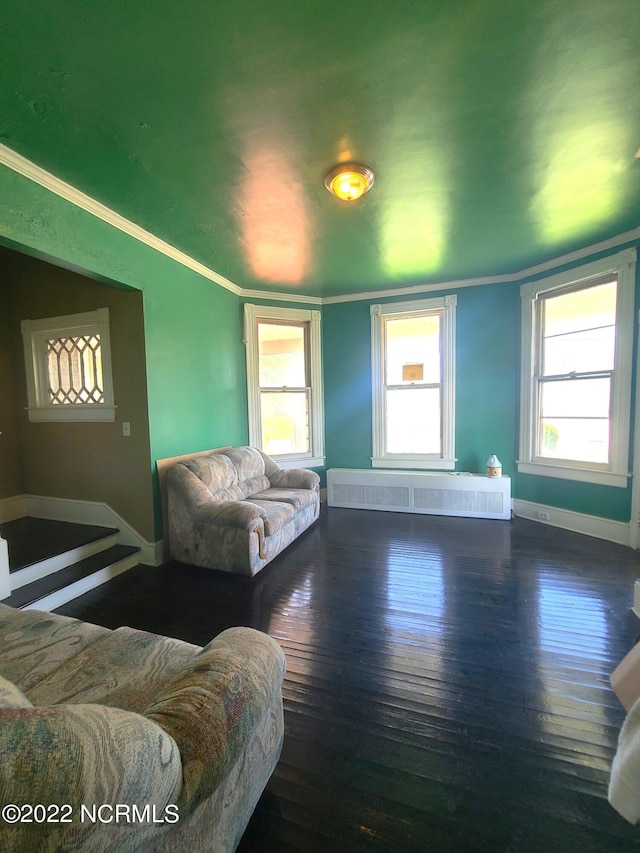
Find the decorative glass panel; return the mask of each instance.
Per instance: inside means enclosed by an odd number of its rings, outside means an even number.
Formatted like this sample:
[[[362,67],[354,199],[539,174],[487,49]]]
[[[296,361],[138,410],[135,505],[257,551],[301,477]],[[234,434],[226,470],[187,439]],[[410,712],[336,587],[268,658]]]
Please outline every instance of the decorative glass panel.
[[[299,392],[260,392],[262,435],[262,449],[270,455],[305,453],[310,451],[309,434],[309,396],[307,391]]]
[[[49,404],[57,405],[105,403],[102,364],[102,355],[100,337],[97,333],[83,336],[48,339],[46,361],[48,385],[47,392]]]
[[[440,392],[439,388],[423,388],[410,386],[405,389],[393,389],[386,392],[387,453],[396,453],[439,454],[441,450],[441,425]]]
[[[440,316],[435,314],[421,316],[389,319],[385,323],[386,337],[386,385],[395,385],[408,384],[415,380],[410,377],[422,375],[418,381],[425,383],[439,383],[441,374],[440,361]],[[406,367],[411,366],[411,371]]]
[[[267,323],[260,322],[258,326],[259,372],[259,387],[275,388],[282,387],[303,388],[308,386],[306,364],[305,339],[306,325],[298,325]]]

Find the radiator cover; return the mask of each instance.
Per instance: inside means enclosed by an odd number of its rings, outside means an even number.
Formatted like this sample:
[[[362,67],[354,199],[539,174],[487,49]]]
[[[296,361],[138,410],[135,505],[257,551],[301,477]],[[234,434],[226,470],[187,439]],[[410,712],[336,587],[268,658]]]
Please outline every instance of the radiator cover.
[[[399,512],[508,520],[511,516],[511,482],[508,476],[493,478],[478,474],[332,468],[327,471],[327,504],[334,507],[357,508]]]

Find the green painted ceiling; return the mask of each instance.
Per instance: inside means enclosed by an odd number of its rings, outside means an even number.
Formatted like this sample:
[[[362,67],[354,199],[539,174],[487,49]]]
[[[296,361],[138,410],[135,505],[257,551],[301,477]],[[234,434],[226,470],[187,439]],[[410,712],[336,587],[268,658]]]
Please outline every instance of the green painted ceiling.
[[[513,271],[640,226],[640,68],[640,17],[636,0],[268,0],[194,0],[157,3],[150,0],[29,0],[2,4],[0,99],[0,141],[244,288],[323,296]],[[360,202],[343,204],[325,192],[322,179],[330,166],[350,157],[375,169],[376,186]]]

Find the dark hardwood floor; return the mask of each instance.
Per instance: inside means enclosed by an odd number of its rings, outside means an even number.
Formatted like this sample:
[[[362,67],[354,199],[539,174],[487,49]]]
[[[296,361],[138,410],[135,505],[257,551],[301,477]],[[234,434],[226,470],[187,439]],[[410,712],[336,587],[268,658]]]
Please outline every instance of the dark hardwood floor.
[[[511,523],[328,509],[319,522],[253,580],[172,563],[156,568],[139,566],[57,610],[113,628],[125,624],[203,644],[228,625],[250,625],[268,632],[282,645],[288,659],[284,693],[286,732],[282,757],[240,844],[241,853],[357,853],[361,851],[531,853],[623,852],[640,850],[640,828],[628,825],[606,801],[608,775],[624,713],[608,683],[608,675],[631,646],[640,628],[629,610],[640,557],[630,549],[518,519]]]

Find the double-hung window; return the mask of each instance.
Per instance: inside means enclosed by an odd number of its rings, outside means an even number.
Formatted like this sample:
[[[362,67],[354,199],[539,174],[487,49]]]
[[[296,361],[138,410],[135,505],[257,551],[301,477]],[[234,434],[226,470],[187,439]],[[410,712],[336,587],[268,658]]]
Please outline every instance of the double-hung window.
[[[445,297],[371,306],[373,418],[373,452],[372,463],[374,467],[454,469],[455,465],[454,443],[455,353],[455,320],[456,296]]]
[[[522,287],[522,360],[521,431],[519,471],[576,480],[621,486],[627,485],[629,441],[635,265],[635,250],[628,251]]]
[[[322,382],[320,339],[320,312],[245,304],[245,336],[247,363],[249,429],[251,443],[273,457],[282,465],[295,465],[318,466],[324,464]]]

